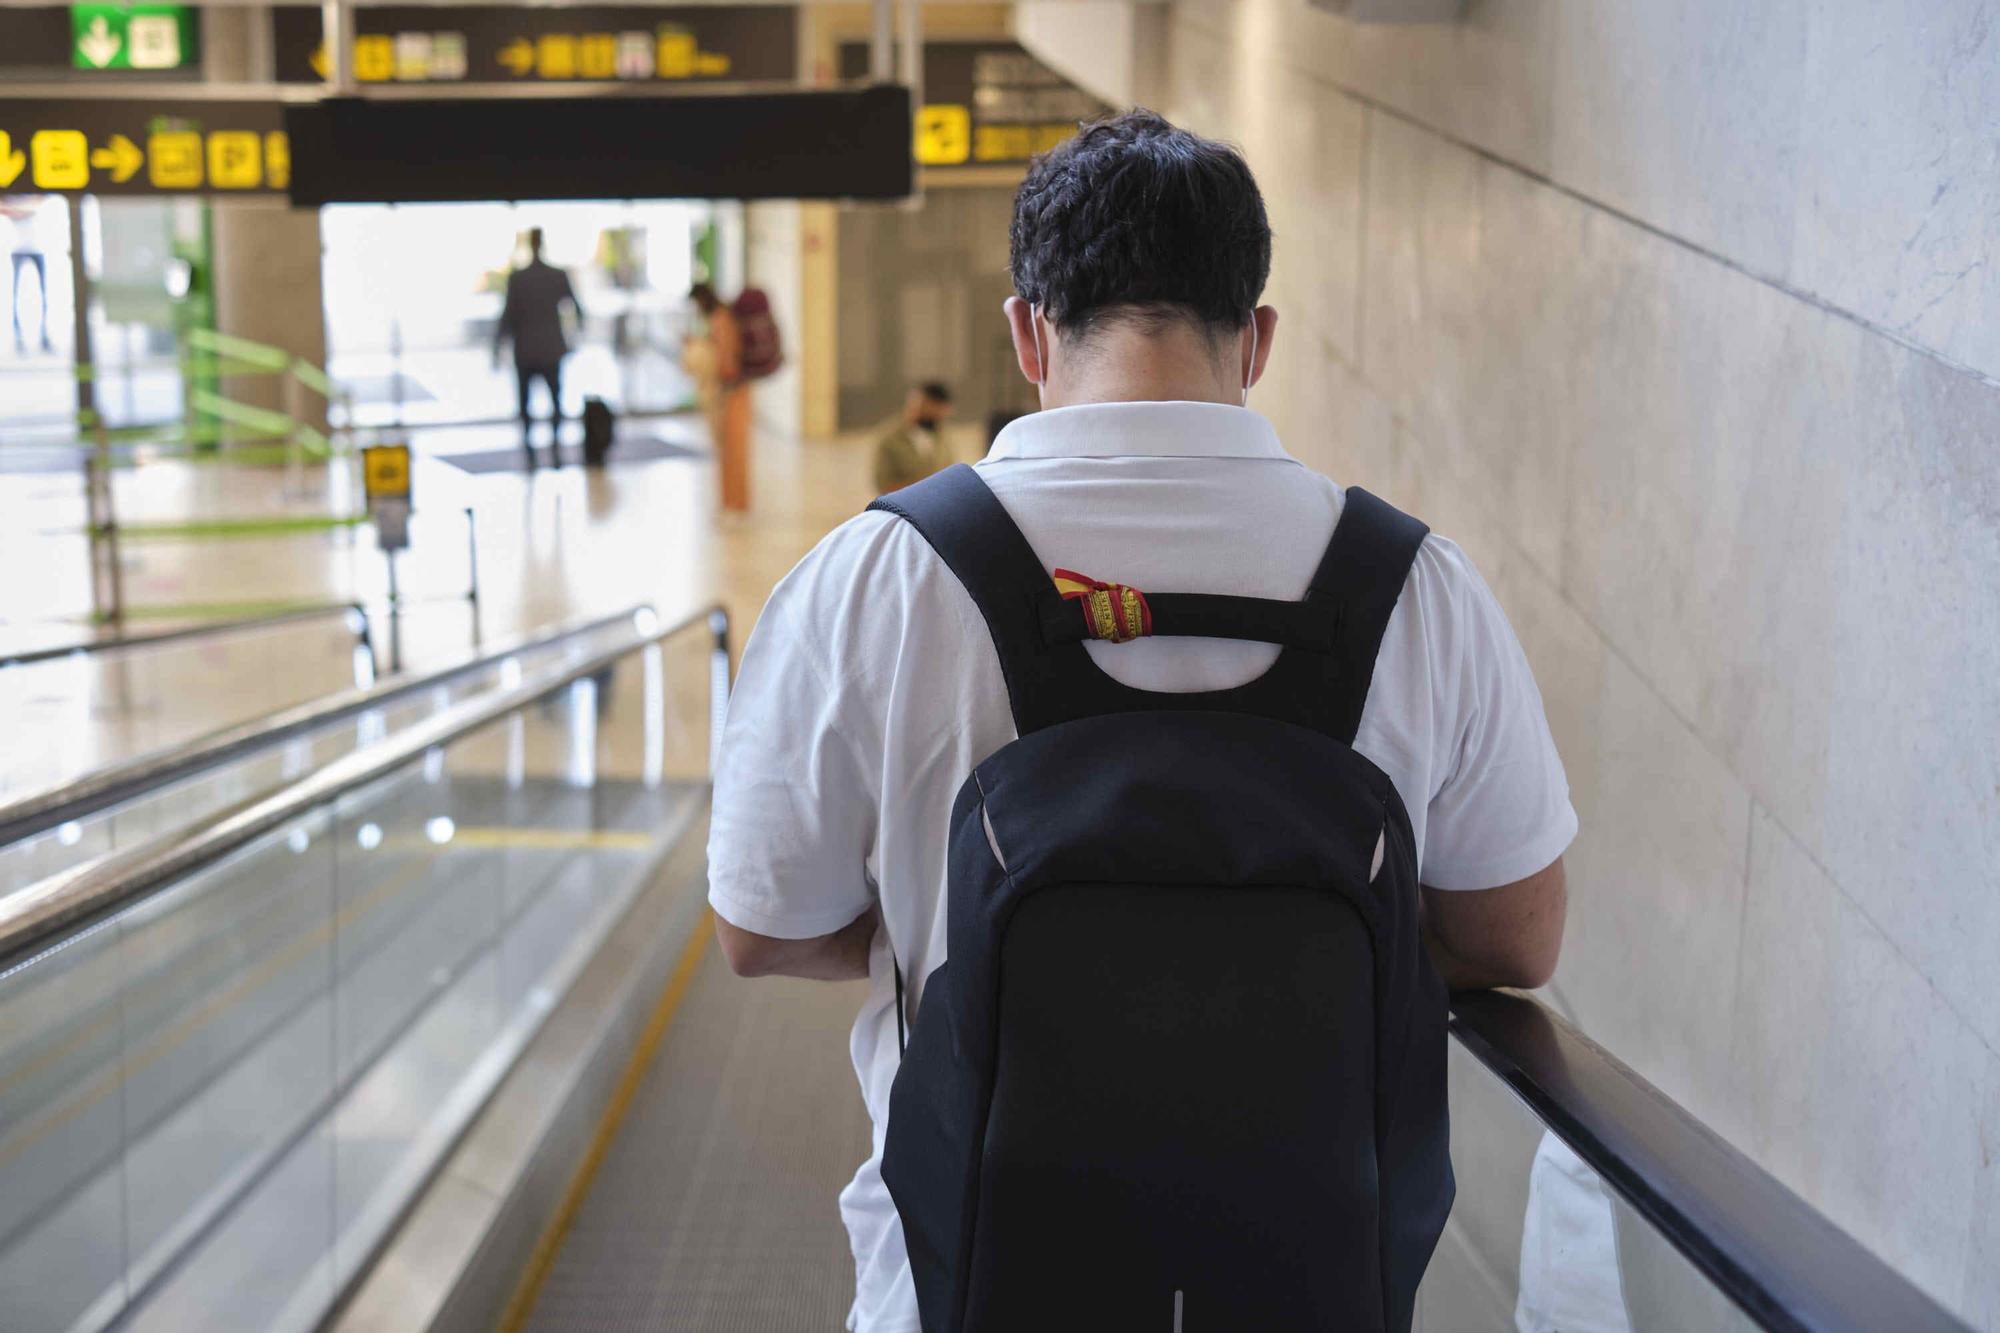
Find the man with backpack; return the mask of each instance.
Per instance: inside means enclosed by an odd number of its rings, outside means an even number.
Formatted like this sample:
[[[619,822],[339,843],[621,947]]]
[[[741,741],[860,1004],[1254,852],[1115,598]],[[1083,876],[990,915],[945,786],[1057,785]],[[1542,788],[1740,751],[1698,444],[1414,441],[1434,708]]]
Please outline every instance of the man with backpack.
[[[708,856],[721,947],[738,973],[870,981],[850,1047],[874,1128],[873,1151],[840,1198],[858,1268],[849,1328],[868,1333],[973,1329],[1408,1329],[1415,1290],[1452,1200],[1444,1099],[1445,987],[1540,986],[1554,970],[1566,902],[1561,859],[1577,824],[1532,674],[1503,614],[1463,551],[1357,487],[1344,488],[1296,463],[1246,401],[1268,360],[1278,316],[1261,302],[1272,242],[1259,190],[1236,152],[1139,111],[1092,125],[1032,165],[1015,201],[1008,321],[1019,364],[1045,409],[1009,424],[977,467],[953,467],[883,499],[829,536],[775,589],[747,648],[722,738]]]
[[[705,334],[689,340],[684,352],[684,364],[694,378],[717,458],[721,510],[726,516],[746,513],[750,507],[749,440],[751,425],[750,385],[755,381],[775,374],[782,364],[782,351],[768,297],[759,287],[744,287],[733,304],[723,302],[712,285],[703,281],[692,286],[688,297],[705,321]]]

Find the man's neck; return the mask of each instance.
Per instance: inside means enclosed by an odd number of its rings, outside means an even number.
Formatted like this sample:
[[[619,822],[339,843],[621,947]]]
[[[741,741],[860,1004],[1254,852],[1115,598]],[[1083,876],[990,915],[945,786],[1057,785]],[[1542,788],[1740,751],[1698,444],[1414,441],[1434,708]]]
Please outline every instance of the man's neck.
[[[1164,401],[1212,402],[1235,406],[1243,402],[1242,384],[1231,381],[1237,371],[1228,353],[1199,332],[1185,325],[1153,333],[1129,326],[1114,325],[1094,333],[1084,345],[1054,348],[1042,403],[1049,408],[1097,403]]]

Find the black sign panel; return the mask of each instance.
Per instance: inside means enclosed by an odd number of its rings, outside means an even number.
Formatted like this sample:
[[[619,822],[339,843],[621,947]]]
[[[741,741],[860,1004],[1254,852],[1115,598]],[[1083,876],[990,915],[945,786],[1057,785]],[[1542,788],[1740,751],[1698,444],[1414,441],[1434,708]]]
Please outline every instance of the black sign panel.
[[[1021,163],[1069,138],[1080,123],[1106,114],[1112,109],[1062,77],[1014,42],[931,42],[924,47],[924,105],[916,110],[912,154],[926,168]],[[869,49],[864,43],[843,44],[840,63],[842,77],[856,80],[868,74]]]
[[[111,68],[79,70],[74,56],[78,39],[69,5],[17,7],[0,4],[0,70],[13,77],[112,85],[178,80],[188,77],[185,65],[199,62],[184,59],[171,68],[129,68],[124,61]],[[198,9],[187,16],[194,39],[187,50],[199,51],[200,15]]]
[[[286,107],[285,120],[292,139],[294,203],[663,198],[899,198],[912,191],[909,94],[903,87],[881,87],[855,91],[806,91],[764,94],[458,99],[338,99]]]
[[[291,158],[279,103],[272,101],[220,101],[161,98],[17,99],[0,97],[0,192],[141,195],[167,193],[248,194],[286,192],[291,184]]]
[[[357,7],[350,69],[358,83],[523,82],[675,82],[796,81],[797,14],[792,6],[602,6],[550,7],[447,5]],[[279,6],[272,13],[276,76],[284,82],[322,82],[326,67],[320,12],[315,8]]]

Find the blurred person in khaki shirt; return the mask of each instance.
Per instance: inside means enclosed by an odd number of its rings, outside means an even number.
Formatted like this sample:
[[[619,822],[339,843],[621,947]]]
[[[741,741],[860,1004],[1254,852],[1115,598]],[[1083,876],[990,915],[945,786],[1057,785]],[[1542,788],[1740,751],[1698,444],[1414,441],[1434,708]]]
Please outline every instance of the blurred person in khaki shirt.
[[[877,441],[874,459],[874,481],[877,492],[885,494],[924,479],[954,461],[939,432],[951,409],[951,393],[945,384],[933,381],[912,387],[899,420]]]

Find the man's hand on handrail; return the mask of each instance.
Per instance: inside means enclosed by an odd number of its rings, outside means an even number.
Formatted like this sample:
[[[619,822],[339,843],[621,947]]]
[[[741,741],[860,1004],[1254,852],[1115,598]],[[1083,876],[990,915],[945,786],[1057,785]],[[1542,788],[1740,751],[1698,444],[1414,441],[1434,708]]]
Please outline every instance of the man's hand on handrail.
[[[1566,907],[1566,881],[1561,857],[1544,869],[1521,880],[1486,890],[1466,891],[1423,890],[1422,932],[1434,964],[1452,991],[1502,987],[1537,988],[1552,977],[1560,951]]]

